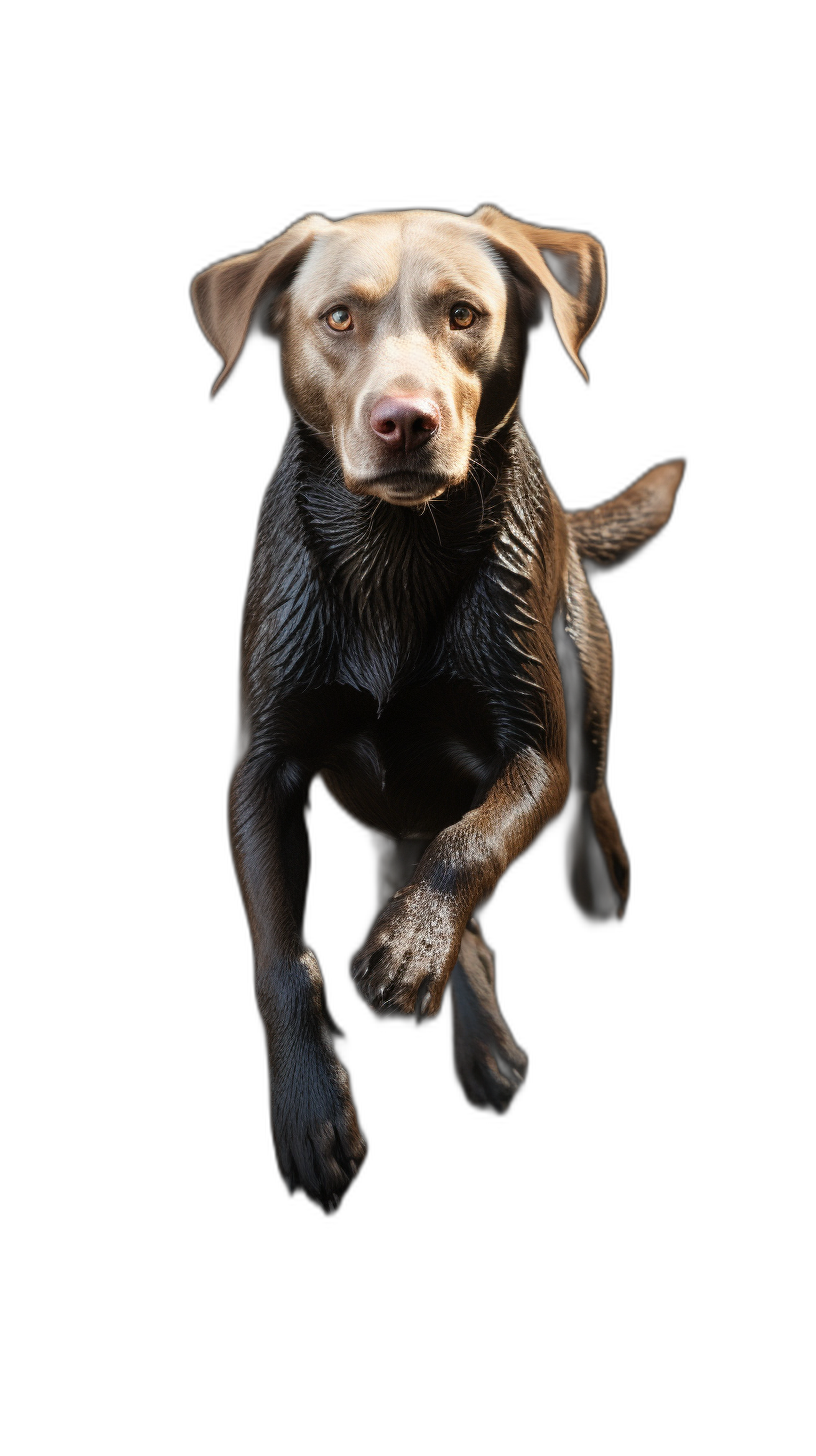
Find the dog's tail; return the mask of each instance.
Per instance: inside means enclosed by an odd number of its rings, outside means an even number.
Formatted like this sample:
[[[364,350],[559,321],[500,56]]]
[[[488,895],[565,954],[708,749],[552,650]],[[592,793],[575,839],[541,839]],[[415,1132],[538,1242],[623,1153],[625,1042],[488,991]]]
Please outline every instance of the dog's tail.
[[[570,536],[579,555],[609,565],[620,560],[644,543],[666,524],[672,512],[675,496],[684,474],[685,460],[673,460],[654,467],[617,496],[593,508],[566,513]]]

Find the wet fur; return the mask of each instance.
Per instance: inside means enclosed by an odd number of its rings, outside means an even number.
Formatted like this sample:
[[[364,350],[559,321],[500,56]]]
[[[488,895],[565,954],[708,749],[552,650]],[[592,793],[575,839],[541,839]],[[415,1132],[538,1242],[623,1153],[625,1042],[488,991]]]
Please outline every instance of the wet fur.
[[[569,783],[564,695],[552,630],[559,611],[574,649],[583,695],[582,835],[572,881],[585,909],[605,908],[597,891],[599,868],[606,880],[606,901],[623,913],[629,889],[629,864],[604,780],[611,694],[611,650],[606,625],[579,558],[613,559],[647,539],[666,519],[683,470],[679,461],[656,469],[617,499],[591,512],[564,513],[514,408],[489,440],[476,435],[466,477],[429,503],[409,508],[350,490],[335,451],[297,415],[262,508],[243,629],[243,700],[250,744],[232,782],[230,809],[233,849],[255,947],[257,994],[268,1042],[273,1131],[281,1173],[328,1209],[335,1208],[366,1155],[345,1071],[336,1056],[320,970],[301,938],[309,858],[304,811],[309,784],[318,773],[348,812],[393,841],[388,898],[352,968],[360,990],[374,1008],[424,1016],[438,1011],[449,978],[453,990],[455,1064],[467,1097],[504,1111],[523,1079],[528,1061],[504,1022],[496,999],[494,962],[473,915],[511,861],[564,805]],[[517,322],[508,347],[522,361],[523,279],[508,314]]]

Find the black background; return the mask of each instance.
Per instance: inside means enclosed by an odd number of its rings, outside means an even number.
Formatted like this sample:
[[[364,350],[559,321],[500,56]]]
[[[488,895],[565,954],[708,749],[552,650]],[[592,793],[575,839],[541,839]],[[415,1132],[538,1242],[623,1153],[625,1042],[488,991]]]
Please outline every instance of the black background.
[[[250,1263],[260,1278],[288,1259],[314,1258],[333,1269],[352,1251],[385,1277],[398,1267],[420,1276],[473,1241],[483,1242],[508,1272],[537,1278],[592,1262],[644,1271],[653,1258],[687,1271],[723,1232],[718,1217],[740,1117],[729,1076],[733,1018],[723,890],[727,853],[717,781],[729,653],[711,625],[726,516],[713,419],[721,365],[710,346],[710,281],[698,241],[722,205],[711,161],[682,129],[655,131],[642,117],[585,147],[547,146],[513,129],[460,142],[453,127],[405,160],[398,121],[389,144],[373,150],[365,127],[335,129],[322,144],[278,138],[273,150],[216,135],[202,155],[193,118],[180,127],[146,223],[163,320],[145,317],[151,379],[140,413],[150,424],[141,497],[149,591],[147,730],[158,764],[146,818],[162,887],[162,924],[150,987],[152,1123],[146,1203],[151,1215],[223,1271]],[[313,873],[307,929],[346,1039],[341,1046],[370,1148],[369,1162],[334,1221],[284,1194],[272,1161],[262,1036],[255,1010],[249,937],[226,842],[226,795],[235,749],[240,614],[258,510],[288,428],[274,347],[253,343],[229,383],[210,400],[220,361],[198,330],[189,300],[191,279],[214,261],[257,248],[311,210],[334,219],[362,211],[422,207],[467,214],[486,201],[535,224],[593,233],[606,249],[609,299],[582,356],[591,380],[584,384],[551,330],[534,339],[522,415],[553,487],[567,509],[603,502],[663,460],[689,460],[673,519],[639,562],[595,586],[611,630],[616,665],[608,784],[633,872],[626,922],[605,931],[583,925],[565,895],[560,825],[510,871],[481,920],[496,956],[500,1009],[530,1061],[529,1079],[506,1120],[491,1120],[466,1109],[453,1076],[449,1006],[422,1031],[376,1024],[352,990],[347,969],[373,914],[373,862],[367,838],[316,787],[312,811]]]

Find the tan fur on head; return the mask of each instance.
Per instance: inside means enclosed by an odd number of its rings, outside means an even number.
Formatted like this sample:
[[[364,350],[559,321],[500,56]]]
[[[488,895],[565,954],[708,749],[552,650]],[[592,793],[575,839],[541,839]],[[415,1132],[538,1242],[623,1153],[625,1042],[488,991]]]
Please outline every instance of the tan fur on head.
[[[467,478],[474,441],[494,434],[512,416],[518,397],[525,354],[531,290],[547,290],[555,322],[570,357],[587,377],[578,351],[601,310],[605,283],[603,249],[590,235],[535,227],[486,205],[468,217],[453,213],[426,211],[363,214],[334,222],[314,213],[256,251],[218,263],[197,276],[191,290],[201,328],[225,361],[212,393],[221,386],[241,352],[253,312],[262,297],[276,293],[269,320],[281,339],[284,382],[292,407],[339,458],[348,488],[408,504],[430,499]],[[424,444],[399,458],[385,450],[370,421],[376,403],[392,397],[427,399],[439,422]],[[554,276],[540,250],[574,254],[578,263],[579,290],[573,295]],[[352,320],[345,331],[334,331],[327,322],[338,308]],[[473,322],[455,328],[454,311],[464,305]]]

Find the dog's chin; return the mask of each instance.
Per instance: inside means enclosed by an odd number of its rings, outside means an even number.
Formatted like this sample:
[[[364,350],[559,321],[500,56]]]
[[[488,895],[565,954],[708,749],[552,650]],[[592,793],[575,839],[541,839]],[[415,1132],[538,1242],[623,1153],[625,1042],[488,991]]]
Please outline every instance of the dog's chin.
[[[453,486],[461,485],[463,481],[438,472],[398,471],[367,478],[345,477],[346,485],[352,493],[359,495],[370,495],[393,504],[408,506],[422,505],[437,498]]]

